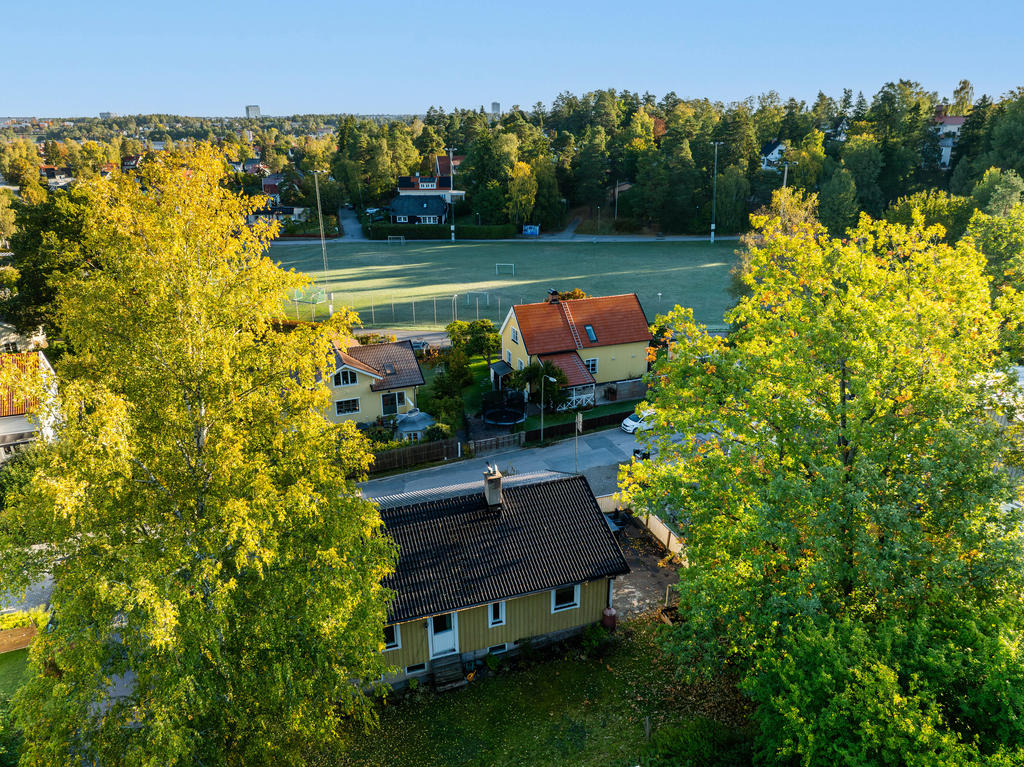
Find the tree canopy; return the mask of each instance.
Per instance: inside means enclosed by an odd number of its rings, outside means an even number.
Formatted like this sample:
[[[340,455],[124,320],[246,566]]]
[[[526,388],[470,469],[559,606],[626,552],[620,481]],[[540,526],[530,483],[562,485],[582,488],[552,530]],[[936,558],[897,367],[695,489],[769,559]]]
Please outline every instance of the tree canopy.
[[[32,677],[16,695],[17,720],[25,735],[23,765],[298,764],[308,743],[334,740],[340,719],[373,717],[364,689],[386,669],[381,652],[388,595],[380,580],[393,569],[394,551],[373,504],[360,498],[351,480],[369,466],[365,440],[349,425],[333,426],[325,418],[330,333],[344,332],[351,317],[343,314],[326,325],[279,332],[284,291],[301,286],[305,278],[281,270],[264,255],[273,225],[243,223],[256,203],[223,189],[223,162],[216,151],[207,146],[188,153],[163,153],[133,175],[80,184],[77,190],[91,267],[62,274],[55,283],[54,316],[73,349],[57,363],[58,394],[51,410],[56,439],[39,443],[24,457],[0,515],[0,578],[7,588],[25,587],[47,573],[54,575],[53,622],[31,648]]]
[[[694,324],[690,310],[678,308],[663,319],[668,350],[652,371],[657,459],[635,463],[624,472],[624,493],[639,507],[655,510],[679,527],[687,549],[678,587],[680,622],[664,639],[684,674],[697,675],[733,670],[752,701],[763,755],[808,764],[1013,764],[1024,758],[1024,666],[1021,655],[1024,520],[1017,489],[1001,467],[1009,449],[1007,433],[990,414],[1016,401],[1000,349],[1001,312],[993,308],[982,255],[966,240],[949,246],[918,217],[907,227],[863,218],[844,240],[833,239],[813,221],[787,233],[778,217],[756,217],[760,238],[750,249],[745,294],[727,316],[734,328],[727,341]]]

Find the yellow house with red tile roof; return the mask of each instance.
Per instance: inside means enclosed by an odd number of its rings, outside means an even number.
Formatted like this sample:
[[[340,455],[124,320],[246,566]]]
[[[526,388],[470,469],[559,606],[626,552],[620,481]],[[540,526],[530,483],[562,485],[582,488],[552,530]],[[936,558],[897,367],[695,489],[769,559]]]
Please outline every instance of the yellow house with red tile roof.
[[[415,408],[418,387],[425,382],[410,341],[363,345],[353,342],[344,345],[334,344],[335,365],[333,374],[327,382],[332,395],[327,417],[333,422],[352,421],[360,423],[374,423],[378,418],[404,414]]]
[[[551,362],[564,371],[568,380],[566,408],[575,408],[594,404],[596,387],[605,384],[641,378],[648,370],[647,350],[652,338],[645,314],[636,294],[562,300],[553,291],[546,302],[514,305],[501,326],[502,359],[511,371],[520,370],[534,362]]]

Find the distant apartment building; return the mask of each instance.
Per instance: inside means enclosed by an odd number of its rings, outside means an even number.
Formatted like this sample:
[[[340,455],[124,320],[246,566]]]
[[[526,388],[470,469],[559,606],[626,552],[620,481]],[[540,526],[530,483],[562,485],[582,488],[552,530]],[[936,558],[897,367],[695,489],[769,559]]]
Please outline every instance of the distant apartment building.
[[[261,111],[259,105],[247,105],[245,108],[245,114],[247,119],[257,119],[261,117]]]
[[[100,112],[99,115],[100,119],[106,120],[118,117],[118,113],[114,112]]]

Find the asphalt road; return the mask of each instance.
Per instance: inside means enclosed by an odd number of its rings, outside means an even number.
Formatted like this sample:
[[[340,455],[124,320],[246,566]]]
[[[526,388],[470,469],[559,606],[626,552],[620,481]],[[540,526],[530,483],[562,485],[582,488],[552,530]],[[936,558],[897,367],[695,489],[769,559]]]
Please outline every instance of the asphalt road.
[[[630,462],[633,450],[640,445],[634,436],[617,429],[609,429],[582,435],[578,438],[578,462],[573,438],[544,447],[516,449],[488,454],[468,460],[368,481],[361,485],[364,496],[372,498],[481,480],[487,463],[497,464],[504,474],[521,474],[544,472],[576,473],[577,469],[587,477],[595,493],[602,496],[616,491],[615,477],[619,464]]]

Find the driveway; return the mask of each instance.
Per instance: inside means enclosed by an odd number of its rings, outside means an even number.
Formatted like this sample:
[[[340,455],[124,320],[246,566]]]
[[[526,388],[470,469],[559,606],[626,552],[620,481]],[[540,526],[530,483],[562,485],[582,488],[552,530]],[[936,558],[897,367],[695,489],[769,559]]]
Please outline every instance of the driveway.
[[[420,490],[426,490],[448,485],[481,481],[487,463],[497,464],[502,473],[511,475],[544,472],[576,473],[577,470],[588,478],[595,495],[607,495],[617,491],[616,477],[619,464],[630,462],[634,448],[639,446],[635,436],[627,434],[617,428],[580,435],[578,439],[578,462],[573,438],[544,447],[516,449],[488,454],[468,460],[368,481],[361,485],[364,496],[373,498]]]
[[[343,228],[344,234],[342,239],[345,241],[365,241],[368,239],[363,232],[357,216],[354,211],[345,207],[340,207],[338,211],[339,222]]]

